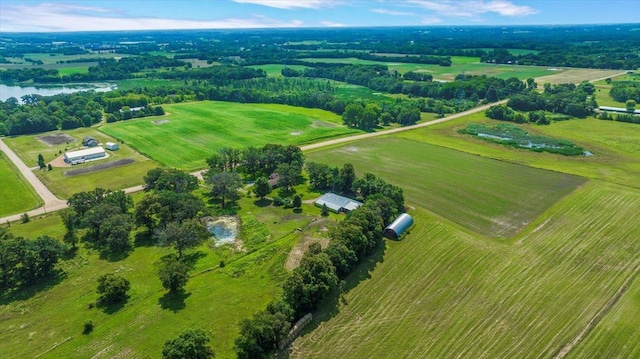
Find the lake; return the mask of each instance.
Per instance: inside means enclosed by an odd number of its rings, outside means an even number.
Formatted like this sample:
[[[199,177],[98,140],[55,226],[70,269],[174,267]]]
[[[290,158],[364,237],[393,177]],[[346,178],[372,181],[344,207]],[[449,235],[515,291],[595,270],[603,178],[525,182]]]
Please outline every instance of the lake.
[[[50,96],[58,94],[92,90],[99,92],[106,92],[114,90],[118,87],[114,84],[102,83],[96,84],[71,84],[31,87],[9,86],[0,83],[0,100],[5,101],[12,97],[16,98],[21,103],[21,97],[25,95],[36,94],[44,96]]]

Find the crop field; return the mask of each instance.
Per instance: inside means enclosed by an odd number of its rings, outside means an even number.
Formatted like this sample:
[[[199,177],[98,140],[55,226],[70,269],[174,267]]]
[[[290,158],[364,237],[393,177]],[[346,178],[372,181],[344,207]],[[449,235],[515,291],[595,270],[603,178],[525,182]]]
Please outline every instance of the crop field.
[[[410,71],[425,72],[432,74],[435,79],[448,81],[452,81],[455,77],[463,72],[468,75],[484,75],[502,78],[517,77],[521,79],[535,78],[547,75],[551,72],[545,67],[489,64],[479,62],[479,58],[473,57],[460,57],[452,56],[453,64],[448,67],[444,66],[423,64],[375,61],[352,58],[315,58],[301,59],[304,61],[315,62],[338,63],[363,64],[370,65],[385,65],[391,70],[395,70],[401,73]]]
[[[28,183],[6,156],[3,152],[0,152],[0,217],[22,212],[30,210],[36,207],[40,201]]]
[[[223,147],[243,148],[250,146],[261,146],[268,143],[291,144],[297,145],[351,134],[359,131],[345,127],[339,116],[327,111],[271,104],[244,104],[206,101],[163,106],[168,115],[161,117],[156,117],[109,124],[100,128],[105,133],[119,139],[164,165],[189,170],[207,167],[204,160]]]
[[[565,69],[561,68],[559,69],[555,69],[552,73],[545,76],[541,75],[536,77],[536,82],[540,85],[546,83],[556,84],[565,83],[579,83],[583,81],[590,81],[616,76],[624,71],[618,70],[585,69]]]
[[[483,114],[480,113],[430,127],[402,133],[395,136],[446,147],[482,156],[538,168],[567,173],[640,188],[640,184],[637,179],[640,178],[640,144],[637,139],[640,138],[640,126],[632,124],[598,120],[594,118],[576,119],[553,123],[549,126],[523,125],[522,128],[533,134],[568,140],[594,153],[594,157],[574,156],[570,157],[545,153],[536,153],[525,150],[514,149],[476,139],[471,136],[459,134],[458,131],[471,123],[494,125],[501,122],[486,118]]]
[[[627,279],[636,277],[639,261],[637,254],[640,250],[640,223],[635,219],[640,203],[640,191],[593,180],[553,206],[518,236],[508,241],[485,239],[457,230],[420,208],[412,211],[417,223],[403,242],[387,241],[383,261],[366,266],[347,280],[346,291],[335,308],[332,304],[316,315],[312,324],[291,348],[289,358],[437,358],[452,357],[475,358],[550,358],[568,346],[611,301]],[[575,346],[573,358],[593,358],[598,351],[608,357],[634,358],[640,355],[638,343],[638,317],[621,319],[621,313],[615,310],[604,314],[603,324],[617,322],[628,323],[609,334],[594,321],[595,330]],[[624,296],[620,307],[626,310],[625,314],[637,313],[637,297]],[[630,345],[617,347],[610,353],[606,349],[625,342]],[[632,289],[637,294],[637,278]]]
[[[285,274],[284,264],[291,248],[310,231],[316,230],[310,225],[320,209],[305,204],[302,214],[280,207],[256,207],[252,203],[256,198],[242,198],[239,205],[247,210],[239,214],[254,217],[268,234],[263,243],[250,254],[234,251],[226,247],[215,247],[211,241],[186,254],[192,264],[191,277],[183,295],[173,296],[165,294],[157,275],[160,259],[174,250],[143,242],[123,259],[103,259],[98,251],[81,247],[75,256],[62,264],[65,274],[58,282],[54,280],[44,286],[27,290],[18,298],[0,295],[0,316],[2,320],[0,335],[0,352],[5,359],[34,357],[49,358],[87,358],[95,355],[107,357],[160,357],[164,341],[184,329],[201,328],[211,333],[213,347],[220,358],[234,358],[233,341],[238,335],[237,323],[242,319],[249,317],[277,296]],[[131,281],[130,297],[122,307],[89,308],[89,304],[97,300],[96,277],[116,271]],[[12,233],[31,238],[46,234],[59,238],[65,233],[59,216],[52,214],[25,224],[14,224],[9,228]],[[82,335],[83,323],[91,319],[95,324],[94,332]],[[223,268],[218,267],[223,259],[227,265]]]
[[[281,72],[283,68],[290,68],[296,70],[301,71],[309,67],[306,66],[298,65],[291,65],[271,64],[264,65],[256,65],[248,66],[246,67],[257,69],[261,69],[265,71],[267,76],[278,77],[282,77]]]
[[[358,172],[370,172],[404,189],[405,198],[408,204],[425,208],[468,229],[489,237],[510,237],[532,221],[551,205],[584,182],[583,178],[542,170],[484,158],[445,148],[405,139],[383,138],[358,142],[335,148],[307,154],[309,160],[341,166],[347,162],[352,163]]]
[[[67,198],[78,192],[91,190],[96,187],[100,187],[113,190],[122,189],[138,185],[143,183],[143,178],[149,170],[159,166],[159,164],[141,155],[125,144],[120,144],[120,149],[116,151],[107,151],[109,158],[101,160],[92,161],[79,165],[58,167],[57,163],[63,163],[59,158],[66,150],[71,151],[82,147],[82,140],[84,136],[92,136],[102,143],[116,140],[92,128],[82,128],[68,131],[57,131],[35,135],[27,135],[4,139],[5,143],[14,150],[27,166],[37,166],[37,160],[38,154],[42,154],[46,163],[54,162],[53,171],[36,171],[36,174],[53,193],[62,198]],[[131,159],[135,162],[129,164],[95,171],[75,176],[69,176],[64,173],[71,170],[90,168],[95,165],[112,163],[124,159]],[[69,135],[77,141],[49,146],[37,138],[50,135],[58,135],[63,133]]]

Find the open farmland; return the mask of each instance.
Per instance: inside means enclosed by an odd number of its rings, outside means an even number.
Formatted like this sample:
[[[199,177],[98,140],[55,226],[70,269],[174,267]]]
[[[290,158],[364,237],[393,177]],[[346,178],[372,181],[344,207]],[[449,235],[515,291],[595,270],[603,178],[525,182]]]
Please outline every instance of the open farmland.
[[[119,122],[101,127],[102,131],[121,140],[157,161],[168,166],[189,170],[207,167],[204,160],[223,147],[243,148],[250,146],[261,146],[268,143],[293,144],[298,145],[359,132],[342,125],[341,117],[327,111],[271,104],[244,104],[206,101],[165,106],[166,116]]]
[[[291,350],[290,358],[434,358],[453,357],[476,358],[551,358],[574,339],[613,297],[626,280],[636,274],[639,262],[637,254],[640,250],[640,223],[635,219],[640,203],[640,191],[597,181],[593,181],[556,204],[512,241],[506,242],[484,239],[456,230],[419,208],[412,212],[417,224],[403,242],[388,242],[383,260],[367,273],[356,273],[346,286],[350,288],[360,278],[360,283],[345,294],[339,305],[315,316],[313,328],[295,342]],[[621,337],[607,339],[599,343],[628,343],[638,336],[637,328],[615,332]],[[637,343],[626,348],[618,348],[619,357],[638,357]],[[579,344],[574,357],[593,358],[594,351],[586,351],[580,356],[580,346],[589,344],[589,338]],[[637,323],[637,319],[626,319],[628,323]]]
[[[293,65],[271,64],[267,64],[263,65],[256,65],[248,66],[246,67],[257,69],[261,69],[265,71],[268,76],[280,77],[282,76],[281,72],[283,68],[288,68],[296,70],[301,71],[309,67],[306,66],[298,65]]]
[[[35,194],[27,182],[15,167],[8,159],[3,152],[0,152],[0,217],[8,215],[22,212],[33,209],[38,205],[39,199]]]
[[[406,200],[409,204],[425,208],[470,230],[491,237],[509,237],[533,220],[551,205],[584,182],[582,178],[559,173],[541,170],[484,158],[445,148],[404,139],[384,138],[357,142],[340,147],[308,154],[309,160],[327,163],[340,166],[346,162],[352,163],[359,172],[371,172],[404,189]]]
[[[458,130],[471,123],[495,124],[500,122],[486,118],[481,112],[473,115],[425,128],[399,134],[395,136],[446,147],[482,156],[539,168],[578,175],[639,188],[640,168],[640,126],[626,123],[598,120],[594,118],[578,119],[553,123],[548,126],[526,125],[522,126],[528,133],[568,140],[594,153],[594,157],[574,156],[570,157],[545,153],[539,153],[511,148],[478,139],[471,136],[459,134]]]
[[[430,73],[435,79],[447,81],[453,81],[455,77],[463,72],[468,75],[483,75],[503,78],[516,77],[522,79],[541,77],[551,73],[548,68],[544,67],[530,66],[504,65],[491,64],[478,62],[480,58],[452,56],[452,66],[444,66],[424,64],[362,60],[354,58],[309,58],[300,60],[311,62],[342,63],[369,65],[385,65],[391,70],[395,70],[401,73],[412,71]]]

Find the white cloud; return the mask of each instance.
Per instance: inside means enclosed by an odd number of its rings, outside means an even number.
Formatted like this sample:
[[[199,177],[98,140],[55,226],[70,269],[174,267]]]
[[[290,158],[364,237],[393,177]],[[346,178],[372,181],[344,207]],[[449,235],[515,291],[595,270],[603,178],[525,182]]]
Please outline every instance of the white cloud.
[[[528,6],[517,5],[510,1],[504,0],[493,0],[489,1],[481,0],[454,1],[448,0],[406,0],[407,4],[419,7],[424,9],[433,11],[440,15],[454,17],[475,17],[482,14],[491,13],[495,13],[504,16],[525,16],[538,13],[537,10]]]
[[[321,21],[320,24],[326,27],[343,27],[347,26],[347,25],[340,23],[329,21]]]
[[[300,27],[305,24],[299,20],[294,20],[286,22],[259,16],[248,18],[230,18],[208,21],[142,17],[128,17],[118,16],[115,11],[102,8],[73,6],[47,3],[32,6],[26,5],[4,6],[0,7],[0,32],[48,32],[81,31],[126,30],[173,29],[258,28],[291,27]]]
[[[431,25],[440,23],[443,21],[439,18],[434,16],[423,16],[421,19],[421,23],[424,25]]]
[[[306,8],[313,9],[317,9],[325,7],[330,7],[338,5],[340,1],[332,0],[233,0],[234,2],[239,3],[253,4],[276,8],[283,9]]]
[[[380,8],[376,8],[378,9],[372,9],[371,11],[375,13],[390,15],[395,16],[415,16],[415,14],[411,12],[397,11],[386,9]]]

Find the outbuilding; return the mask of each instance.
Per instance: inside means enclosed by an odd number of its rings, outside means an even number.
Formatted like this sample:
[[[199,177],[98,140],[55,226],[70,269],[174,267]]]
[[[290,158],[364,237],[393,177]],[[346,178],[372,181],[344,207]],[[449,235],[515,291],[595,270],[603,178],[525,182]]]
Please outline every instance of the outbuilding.
[[[76,164],[83,163],[86,161],[98,159],[106,156],[105,150],[100,146],[81,150],[65,152],[63,157],[65,162],[73,165]]]
[[[320,197],[315,203],[315,206],[322,207],[326,204],[327,209],[336,213],[347,212],[351,211],[361,206],[362,204],[361,202],[329,192]]]
[[[105,148],[108,150],[114,151],[119,149],[119,145],[116,143],[110,142],[106,142],[105,144]]]
[[[383,234],[384,237],[397,240],[402,234],[405,231],[413,225],[413,219],[408,213],[403,213],[396,218],[393,222],[384,229]]]

